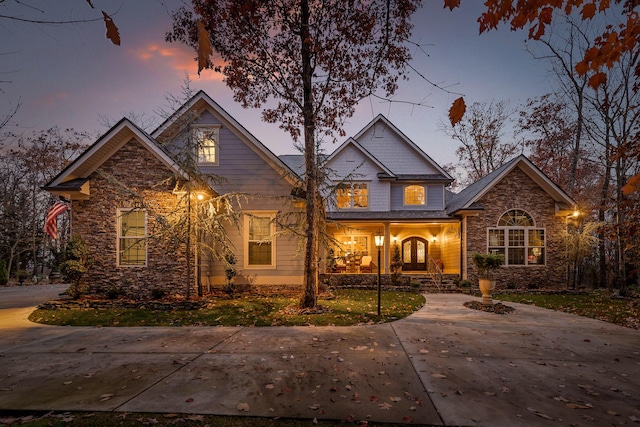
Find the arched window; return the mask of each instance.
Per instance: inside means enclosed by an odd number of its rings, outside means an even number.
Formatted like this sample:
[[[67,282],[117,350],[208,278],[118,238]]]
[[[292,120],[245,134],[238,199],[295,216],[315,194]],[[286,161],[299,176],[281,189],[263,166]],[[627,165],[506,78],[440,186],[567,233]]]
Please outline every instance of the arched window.
[[[523,210],[519,209],[511,209],[503,214],[498,221],[497,226],[488,229],[488,252],[503,255],[505,259],[505,265],[542,265],[546,263],[545,254],[545,230],[542,228],[536,228],[534,219],[530,214]]]
[[[426,205],[426,191],[424,186],[420,185],[409,185],[404,188],[404,205]]]
[[[497,226],[517,226],[528,227],[535,226],[533,219],[528,213],[520,209],[512,209],[503,214],[498,222]]]

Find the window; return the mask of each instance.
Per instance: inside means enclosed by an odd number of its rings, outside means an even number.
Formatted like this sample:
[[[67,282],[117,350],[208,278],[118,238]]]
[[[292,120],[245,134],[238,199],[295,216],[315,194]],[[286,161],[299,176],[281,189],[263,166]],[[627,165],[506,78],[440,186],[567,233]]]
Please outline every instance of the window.
[[[336,189],[336,195],[337,207],[340,209],[364,209],[368,208],[368,184],[361,182],[355,182],[353,183],[349,183],[339,184]]]
[[[404,205],[426,205],[426,190],[424,186],[418,185],[409,185],[404,188]]]
[[[247,245],[245,255],[245,263],[247,267],[275,267],[275,247],[273,238],[275,225],[273,223],[273,214],[257,213],[245,215],[246,239]]]
[[[541,228],[535,228],[535,223],[532,217],[525,211],[518,209],[514,209],[505,213],[498,222],[497,227],[488,229],[488,249],[490,253],[503,255],[505,260],[505,265],[543,265],[545,262],[545,230]]]
[[[337,239],[341,244],[341,255],[352,255],[356,254],[361,255],[368,255],[368,235],[344,235],[337,238]]]
[[[146,219],[146,215],[145,211],[139,210],[118,210],[118,266],[145,266],[147,258],[147,249],[146,240],[147,236]]]
[[[197,152],[197,162],[200,164],[217,165],[219,160],[219,147],[218,143],[219,139],[219,127],[197,127],[192,130],[194,144],[195,144]]]

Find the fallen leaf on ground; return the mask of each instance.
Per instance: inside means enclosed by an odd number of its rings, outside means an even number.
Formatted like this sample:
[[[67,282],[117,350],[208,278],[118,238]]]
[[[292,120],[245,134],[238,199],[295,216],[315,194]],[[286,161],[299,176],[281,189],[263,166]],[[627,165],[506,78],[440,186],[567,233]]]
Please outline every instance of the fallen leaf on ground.
[[[249,410],[250,408],[248,403],[244,402],[240,402],[237,406],[237,409],[242,412],[249,412]]]

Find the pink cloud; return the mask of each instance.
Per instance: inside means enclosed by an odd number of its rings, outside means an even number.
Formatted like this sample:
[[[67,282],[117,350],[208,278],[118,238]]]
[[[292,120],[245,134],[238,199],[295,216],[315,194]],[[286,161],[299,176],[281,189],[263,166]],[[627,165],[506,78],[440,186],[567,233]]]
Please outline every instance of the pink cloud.
[[[224,76],[211,70],[203,70],[198,77],[197,70],[197,64],[194,59],[195,53],[190,49],[183,46],[161,46],[157,44],[150,44],[139,49],[133,51],[133,55],[140,61],[154,67],[165,67],[174,70],[182,76],[186,71],[190,79],[204,81],[221,81]]]
[[[60,92],[56,93],[41,93],[38,97],[33,100],[37,106],[54,106],[58,104],[62,101],[69,99],[70,95],[66,92]]]

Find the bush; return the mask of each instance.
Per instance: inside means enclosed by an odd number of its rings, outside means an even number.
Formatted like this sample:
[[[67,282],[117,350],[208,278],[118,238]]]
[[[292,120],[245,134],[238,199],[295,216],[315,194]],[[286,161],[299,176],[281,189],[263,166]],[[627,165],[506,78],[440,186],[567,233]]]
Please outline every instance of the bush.
[[[0,286],[6,286],[8,283],[9,278],[8,273],[6,266],[6,261],[2,259],[0,259]]]
[[[479,278],[488,278],[490,273],[495,270],[501,267],[504,262],[504,256],[500,255],[492,254],[486,254],[474,253],[472,256],[472,260],[478,271]]]
[[[88,271],[91,264],[89,249],[82,238],[78,236],[73,236],[67,244],[65,248],[65,260],[61,266],[61,271],[65,278],[71,285],[67,292],[72,299],[78,299],[88,290],[88,286],[84,280],[85,276]]]
[[[120,295],[123,295],[123,291],[119,288],[114,286],[111,286],[107,291],[106,295],[109,300],[113,300],[117,299]]]
[[[163,299],[167,294],[167,292],[165,289],[159,288],[155,288],[151,290],[152,299],[159,300]]]
[[[473,284],[471,281],[464,279],[459,281],[458,286],[462,288],[469,288],[473,286]]]

